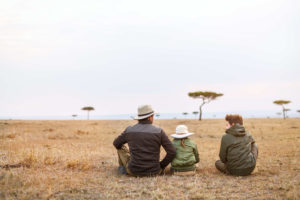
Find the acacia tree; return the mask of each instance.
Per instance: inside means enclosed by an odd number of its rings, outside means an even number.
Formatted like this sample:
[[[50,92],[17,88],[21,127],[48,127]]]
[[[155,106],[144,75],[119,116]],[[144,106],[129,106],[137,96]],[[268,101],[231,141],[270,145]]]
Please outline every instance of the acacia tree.
[[[280,112],[275,113],[280,116],[282,113]]]
[[[95,110],[94,107],[88,106],[86,107],[84,107],[80,110],[84,110],[87,111],[87,120],[89,120],[89,112]]]
[[[219,97],[224,95],[222,93],[218,93],[209,91],[195,91],[197,92],[192,92],[188,93],[188,96],[195,99],[201,99],[202,101],[202,102],[199,108],[200,113],[199,114],[199,120],[202,120],[202,107],[206,104],[213,100],[214,100]]]
[[[277,100],[273,102],[274,104],[282,106],[282,110],[283,118],[286,119],[286,113],[287,111],[285,107],[283,106],[286,104],[288,104],[292,102],[288,100]]]
[[[77,116],[77,114],[74,114],[72,116],[74,120]]]
[[[199,112],[198,111],[194,111],[193,114],[195,115],[195,119],[196,117]]]
[[[287,112],[291,110],[292,109],[286,108],[284,109],[285,115],[285,117],[288,118]]]
[[[186,112],[181,113],[186,116],[187,115],[189,114]]]
[[[300,115],[300,110],[298,110],[297,111]]]
[[[160,116],[159,112],[158,114],[157,112],[155,115],[157,118],[157,120]]]

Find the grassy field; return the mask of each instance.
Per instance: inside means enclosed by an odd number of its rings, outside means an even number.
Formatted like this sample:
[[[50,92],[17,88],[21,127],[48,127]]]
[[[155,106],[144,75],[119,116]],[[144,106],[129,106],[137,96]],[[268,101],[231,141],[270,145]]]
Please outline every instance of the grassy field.
[[[171,176],[168,168],[164,176],[141,178],[130,177],[117,174],[117,155],[112,143],[115,138],[129,125],[133,125],[136,121],[0,121],[0,199],[300,199],[300,119],[245,119],[244,123],[247,130],[251,132],[259,147],[259,155],[256,169],[253,174],[247,177],[235,177],[222,174],[215,169],[214,163],[218,156],[221,137],[224,133],[225,121],[217,119],[200,121],[194,120],[156,120],[154,124],[163,128],[169,136],[174,132],[176,125],[185,124],[196,134],[191,137],[197,144],[200,156],[200,162],[195,176],[187,177]],[[162,148],[161,155],[166,154]]]

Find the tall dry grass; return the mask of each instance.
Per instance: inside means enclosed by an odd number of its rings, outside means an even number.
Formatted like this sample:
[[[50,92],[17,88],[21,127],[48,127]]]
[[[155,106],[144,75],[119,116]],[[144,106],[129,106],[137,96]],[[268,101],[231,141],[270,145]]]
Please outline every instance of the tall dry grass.
[[[220,140],[224,132],[225,121],[216,119],[200,121],[194,120],[156,120],[155,124],[163,128],[169,135],[174,132],[176,125],[181,124],[186,124],[192,132],[197,133],[191,137],[197,143],[200,155],[200,162],[196,175],[191,177],[185,177],[171,176],[168,168],[164,176],[144,178],[137,178],[118,175],[117,170],[117,154],[111,142],[129,125],[133,125],[136,121],[0,121],[0,199],[300,199],[300,119],[245,119],[245,127],[253,136],[257,142],[259,149],[259,156],[256,171],[248,177],[235,177],[222,174],[215,169],[214,163],[218,156]],[[162,149],[161,156],[166,153]]]

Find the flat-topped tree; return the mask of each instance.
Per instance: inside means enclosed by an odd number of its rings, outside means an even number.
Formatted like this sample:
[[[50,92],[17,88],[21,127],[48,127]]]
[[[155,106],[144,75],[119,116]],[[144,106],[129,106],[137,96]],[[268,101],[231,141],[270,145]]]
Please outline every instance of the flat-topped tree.
[[[199,108],[200,113],[199,114],[199,120],[202,120],[202,107],[206,104],[213,100],[217,99],[219,97],[224,95],[222,93],[218,93],[209,91],[195,91],[197,92],[192,92],[188,93],[188,97],[189,96],[192,98],[197,99],[201,99],[202,101],[202,102]]]
[[[280,112],[275,113],[280,116],[282,113]]]
[[[286,117],[286,111],[288,111],[284,109],[287,109],[283,106],[292,102],[288,100],[277,100],[272,102],[274,103],[274,104],[282,106],[282,112],[284,120]]]
[[[74,120],[77,116],[77,114],[74,114],[72,116]]]
[[[89,120],[89,112],[95,110],[93,107],[89,106],[85,107],[84,107],[80,110],[84,110],[87,111],[87,120]]]
[[[292,109],[286,108],[284,109],[285,115],[285,117],[288,118],[287,112],[291,110]]]
[[[197,111],[193,111],[195,112],[191,112],[195,115],[195,119],[196,117],[199,112]]]
[[[188,112],[183,112],[182,114],[185,116],[189,115],[188,114]]]

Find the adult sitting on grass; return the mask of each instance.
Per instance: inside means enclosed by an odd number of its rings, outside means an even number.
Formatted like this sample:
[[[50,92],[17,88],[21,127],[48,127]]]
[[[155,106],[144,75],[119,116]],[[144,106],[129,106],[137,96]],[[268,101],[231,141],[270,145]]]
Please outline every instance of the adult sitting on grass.
[[[154,118],[154,111],[150,105],[143,105],[138,107],[138,116],[134,118],[139,121],[136,125],[127,127],[123,133],[114,140],[113,144],[117,149],[119,164],[120,165],[118,169],[119,173],[124,174],[135,176],[149,176],[156,175],[160,174],[171,161],[172,161],[176,154],[176,151],[170,140],[168,138],[164,131],[160,128],[152,125]],[[161,162],[160,160],[160,148],[162,145],[167,154]],[[125,146],[124,143],[128,143],[129,149]]]
[[[219,156],[220,160],[216,161],[215,165],[218,170],[224,173],[240,176],[245,176],[251,174],[254,169],[256,165],[256,161],[258,156],[258,149],[252,136],[247,132],[243,126],[243,118],[239,115],[226,115],[225,120],[227,121],[226,130],[226,134],[222,136],[220,151]]]

